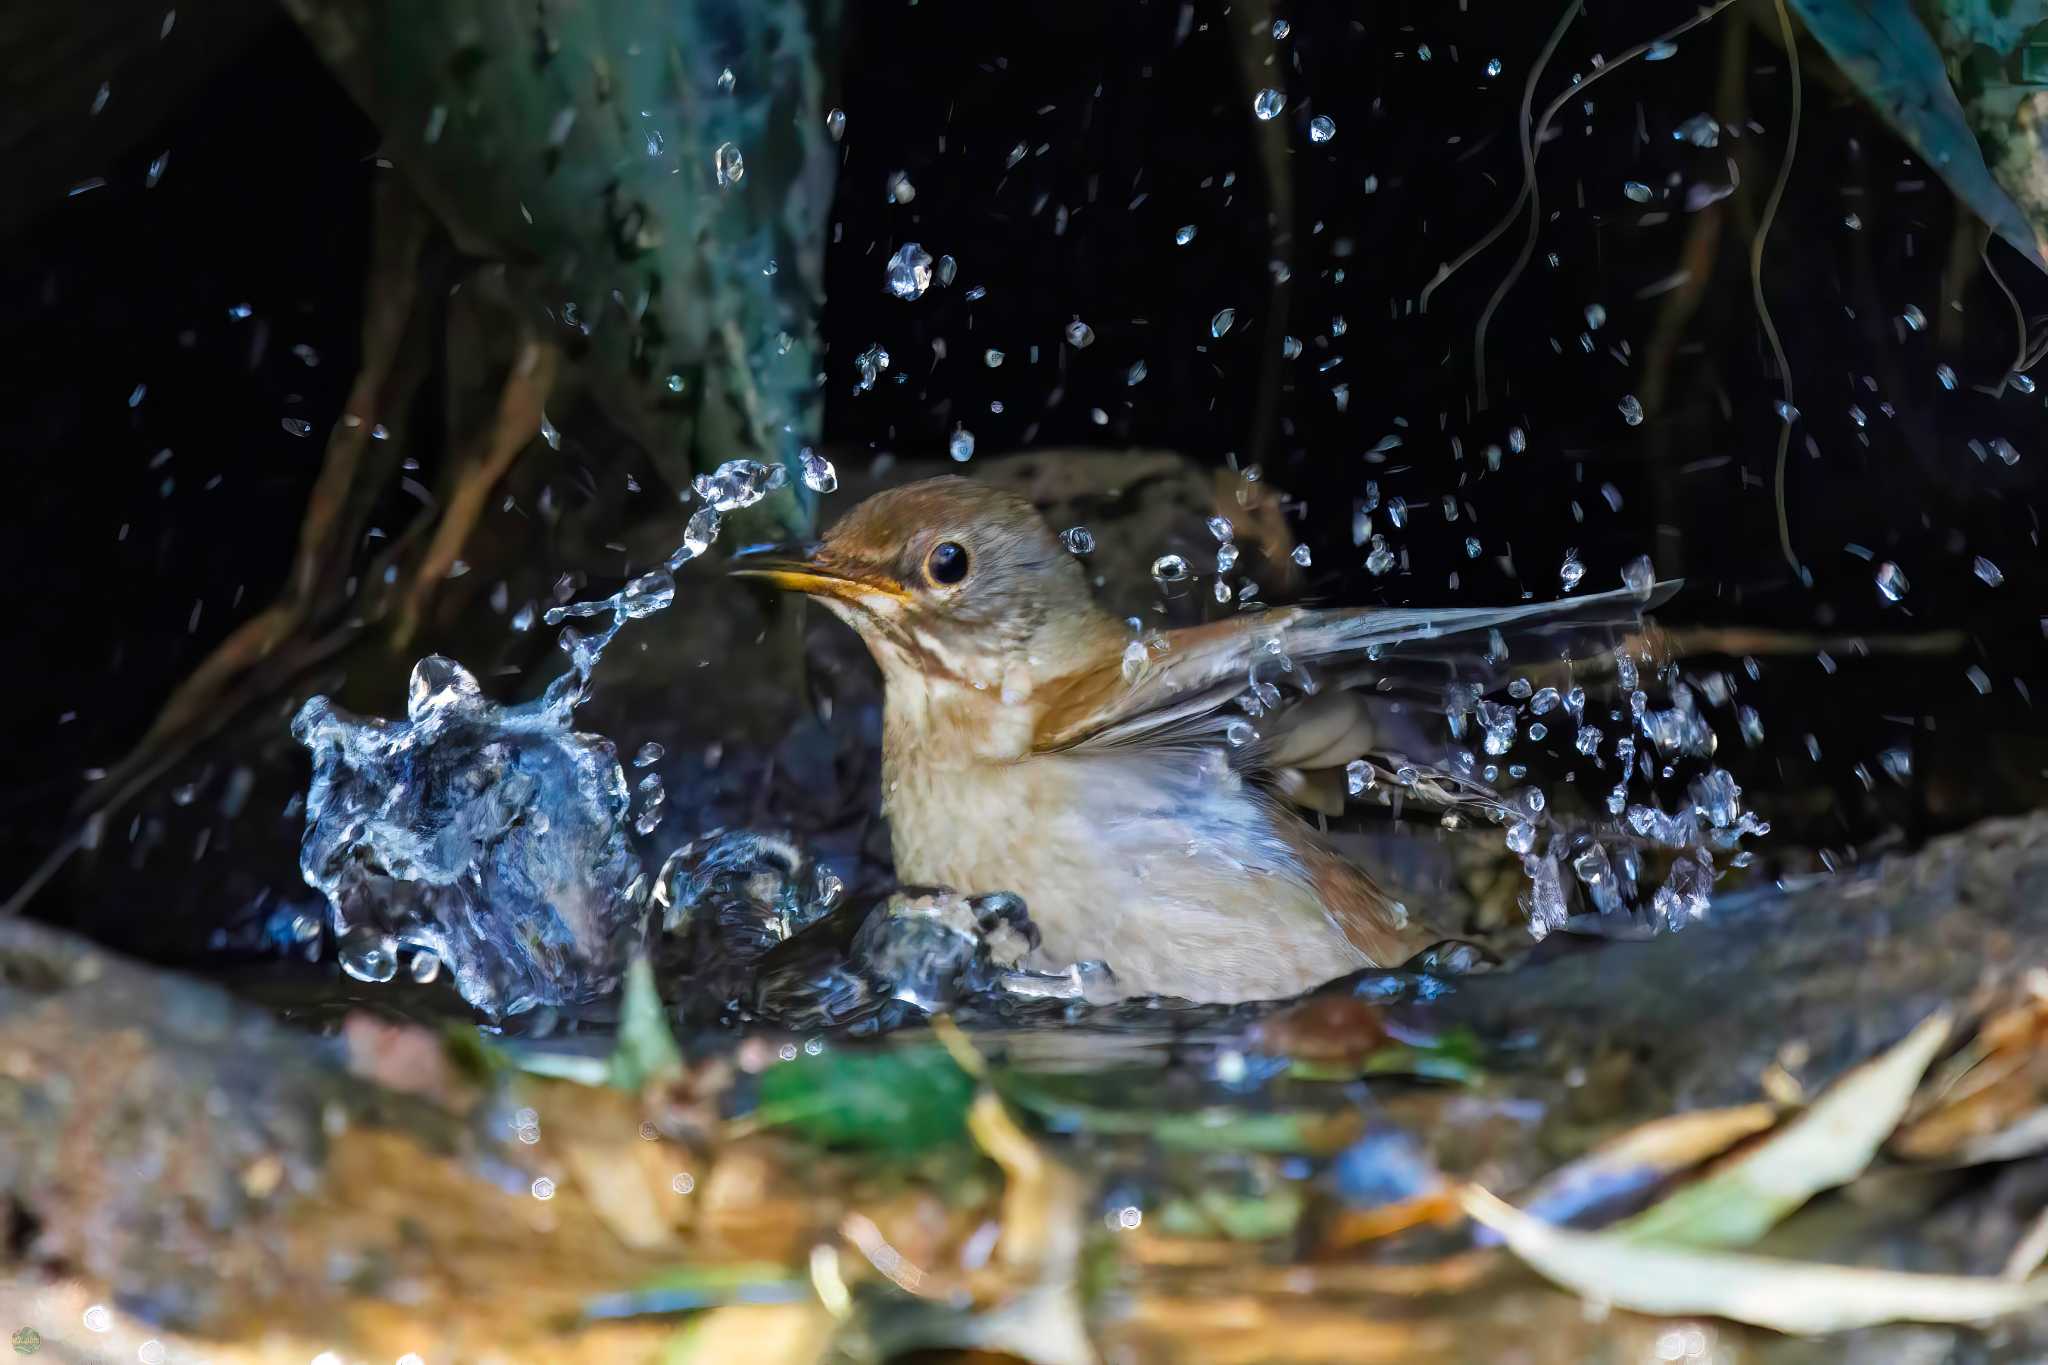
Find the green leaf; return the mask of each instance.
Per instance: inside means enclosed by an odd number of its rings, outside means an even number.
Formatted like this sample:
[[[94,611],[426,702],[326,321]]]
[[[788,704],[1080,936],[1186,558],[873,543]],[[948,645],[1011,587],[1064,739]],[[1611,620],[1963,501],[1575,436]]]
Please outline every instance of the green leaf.
[[[2032,222],[1994,176],[1949,78],[1943,55],[1907,0],[1790,0],[1807,27],[1876,110],[1928,164],[1935,168],[1952,190],[1984,222],[2035,266],[2048,269],[2042,250],[2042,234],[2048,223]]]
[[[1219,1234],[1233,1241],[1248,1242],[1268,1241],[1293,1234],[1305,1209],[1305,1198],[1298,1185],[1284,1184],[1262,1194],[1239,1194],[1208,1188],[1168,1202],[1158,1215],[1159,1230],[1172,1237],[1212,1237]]]
[[[1484,1079],[1479,1041],[1469,1030],[1457,1029],[1428,1044],[1414,1046],[1395,1044],[1374,1050],[1358,1064],[1337,1064],[1296,1059],[1290,1066],[1289,1074],[1296,1079],[1312,1081],[1350,1081],[1366,1075],[1402,1075],[1474,1086]]]
[[[764,1127],[786,1128],[822,1145],[905,1152],[918,1151],[966,1138],[966,1115],[977,1086],[941,1046],[923,1045],[865,1050],[835,1048],[779,1064],[761,1075],[756,1121]]]
[[[672,1032],[666,1008],[659,995],[648,958],[643,954],[636,956],[626,971],[616,1044],[609,1060],[608,1083],[622,1089],[638,1092],[654,1077],[682,1069],[682,1056]]]
[[[1208,1152],[1308,1153],[1337,1150],[1357,1134],[1356,1115],[1290,1110],[1254,1112],[1218,1107],[1176,1112],[1142,1108],[1123,1109],[1071,1098],[1046,1079],[1011,1074],[997,1076],[996,1085],[1003,1097],[1057,1131],[1080,1131],[1102,1135],[1144,1137],[1174,1150]]]

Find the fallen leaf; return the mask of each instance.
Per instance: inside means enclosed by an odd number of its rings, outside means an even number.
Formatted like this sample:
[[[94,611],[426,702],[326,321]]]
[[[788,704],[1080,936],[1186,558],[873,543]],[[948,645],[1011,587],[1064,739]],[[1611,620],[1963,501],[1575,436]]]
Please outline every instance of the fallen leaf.
[[[823,1145],[908,1152],[922,1150],[964,1138],[977,1083],[941,1046],[861,1047],[847,1046],[779,1063],[761,1074],[755,1122],[763,1128],[785,1128]]]
[[[822,1358],[836,1328],[836,1321],[819,1303],[813,1301],[767,1305],[728,1305],[704,1314],[679,1331],[660,1358],[661,1365],[703,1365],[742,1360],[758,1365],[807,1365]]]
[[[1925,1097],[1888,1146],[1894,1153],[1912,1160],[1968,1165],[2021,1158],[2048,1146],[2048,1003],[2036,999],[1992,1017],[1981,1026],[1975,1039],[1923,1091]]]
[[[1819,1192],[1848,1182],[1861,1174],[1904,1113],[1923,1074],[1949,1036],[1950,1018],[1944,1010],[1926,1018],[1898,1044],[1839,1078],[1810,1108],[1793,1118],[1755,1148],[1607,1231],[1617,1240],[1708,1246],[1746,1245],[1753,1242]]]
[[[1468,1216],[1499,1233],[1516,1255],[1547,1278],[1590,1301],[1659,1316],[1714,1315],[1787,1333],[1812,1334],[1852,1330],[1890,1322],[1975,1323],[2048,1304],[2048,1277],[2018,1283],[1993,1277],[1928,1275],[1799,1262],[1747,1254],[1651,1244],[1609,1232],[1582,1232],[1555,1227],[1517,1209],[1476,1186],[1467,1186],[1461,1198]]]
[[[1256,1023],[1251,1032],[1252,1045],[1265,1054],[1306,1062],[1358,1062],[1390,1041],[1381,1009],[1373,1003],[1348,995],[1319,995],[1306,998]]]
[[[1562,1223],[1643,1195],[1658,1184],[1729,1150],[1737,1143],[1771,1127],[1778,1119],[1778,1110],[1768,1103],[1687,1112],[1649,1121],[1603,1143],[1548,1176],[1520,1198],[1524,1208],[1546,1221]]]
[[[1320,1246],[1321,1254],[1328,1255],[1429,1224],[1448,1225],[1456,1223],[1460,1207],[1450,1187],[1446,1186],[1409,1199],[1365,1209],[1345,1209],[1334,1214],[1324,1231]]]

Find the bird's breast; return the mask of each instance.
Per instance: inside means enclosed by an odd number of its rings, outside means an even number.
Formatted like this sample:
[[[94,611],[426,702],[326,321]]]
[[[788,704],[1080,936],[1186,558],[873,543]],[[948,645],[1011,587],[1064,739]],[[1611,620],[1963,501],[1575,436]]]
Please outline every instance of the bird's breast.
[[[885,800],[900,881],[978,892],[1008,890],[1023,896],[1044,939],[1041,957],[1048,966],[1093,958],[1109,963],[1125,990],[1212,1000],[1256,999],[1290,994],[1367,964],[1323,906],[1304,860],[1298,824],[1240,781],[1219,752],[1192,750],[1033,755],[1003,762],[946,760],[929,747],[892,744],[885,758]]]

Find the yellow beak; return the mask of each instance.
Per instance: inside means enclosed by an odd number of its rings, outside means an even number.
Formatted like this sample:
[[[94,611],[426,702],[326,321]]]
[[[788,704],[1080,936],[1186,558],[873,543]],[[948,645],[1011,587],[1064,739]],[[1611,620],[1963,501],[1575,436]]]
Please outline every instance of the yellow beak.
[[[852,570],[833,563],[827,546],[815,545],[795,554],[785,547],[765,547],[759,551],[745,550],[734,556],[727,571],[731,576],[757,578],[781,589],[850,601],[879,596],[906,602],[910,595],[902,583],[885,574]]]

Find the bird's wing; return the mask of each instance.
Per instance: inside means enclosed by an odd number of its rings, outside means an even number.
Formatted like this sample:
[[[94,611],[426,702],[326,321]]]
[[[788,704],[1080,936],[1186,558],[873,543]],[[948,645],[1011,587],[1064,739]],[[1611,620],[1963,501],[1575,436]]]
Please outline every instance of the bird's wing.
[[[1279,609],[1166,633],[1143,660],[1116,661],[1057,680],[1044,692],[1033,744],[1039,752],[1207,742],[1236,733],[1239,766],[1274,778],[1282,793],[1311,808],[1328,809],[1333,795],[1327,773],[1372,750],[1380,735],[1361,693],[1396,693],[1438,706],[1450,682],[1495,683],[1511,664],[1526,667],[1604,653],[1680,586],[1669,580],[1645,596],[1627,589],[1560,601],[1472,609]]]

